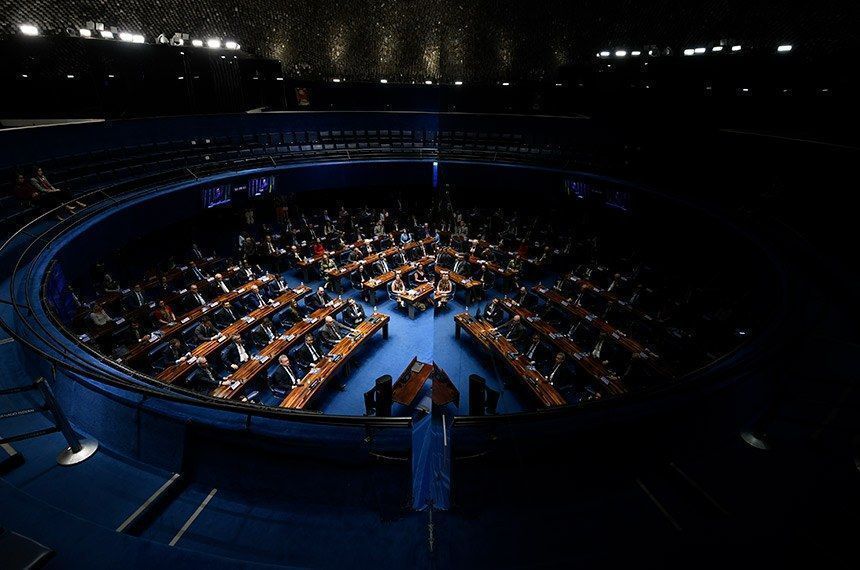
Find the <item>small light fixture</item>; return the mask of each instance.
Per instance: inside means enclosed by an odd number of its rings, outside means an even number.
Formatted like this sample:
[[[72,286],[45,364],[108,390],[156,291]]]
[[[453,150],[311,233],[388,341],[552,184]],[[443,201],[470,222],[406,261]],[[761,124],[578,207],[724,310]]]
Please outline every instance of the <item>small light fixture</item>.
[[[92,36],[92,30],[86,28],[83,28],[79,29],[79,35],[84,38],[91,38]]]
[[[380,79],[380,83],[385,84],[389,83],[388,82],[388,80],[386,79]]]
[[[193,39],[192,42],[191,41],[193,47],[202,47],[203,45],[203,41],[199,39]]]
[[[39,29],[35,25],[29,24],[24,24],[19,26],[19,29],[22,34],[28,36],[35,36],[39,35]]]
[[[463,81],[459,80],[458,80],[454,82],[454,85],[459,86],[463,85]]]
[[[741,51],[742,47],[741,45],[734,45],[730,48],[732,52],[736,52]]]
[[[784,44],[786,45],[782,45],[778,46],[777,51],[782,53],[791,51],[793,46],[792,45]]]
[[[104,39],[114,39],[114,33],[108,30],[101,30],[100,32],[100,36]]]
[[[211,38],[207,40],[206,44],[208,48],[213,49],[217,49],[221,47],[221,43],[219,39]]]

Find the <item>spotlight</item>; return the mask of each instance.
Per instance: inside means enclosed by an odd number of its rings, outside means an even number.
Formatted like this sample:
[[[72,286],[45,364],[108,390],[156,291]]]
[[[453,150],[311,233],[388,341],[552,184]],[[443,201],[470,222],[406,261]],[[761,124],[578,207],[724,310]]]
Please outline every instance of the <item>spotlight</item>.
[[[736,52],[741,51],[742,47],[741,45],[734,45],[730,48],[732,52]]]
[[[193,47],[202,47],[203,45],[203,41],[198,39],[195,39],[191,41]]]
[[[341,81],[341,79],[339,78],[333,78],[332,81],[334,83],[340,83]]]
[[[178,76],[177,79],[180,80],[184,80],[184,76]]]
[[[501,85],[504,86],[510,86],[510,83],[508,82],[502,82]]]
[[[140,34],[136,34],[132,36],[132,42],[140,44],[145,42],[145,37]]]
[[[641,51],[636,50],[631,52],[631,56],[637,57],[641,55]]]
[[[27,24],[19,25],[19,29],[22,34],[28,36],[35,36],[39,35],[39,30],[35,25]]]
[[[82,28],[78,30],[79,32],[80,37],[87,38],[91,38],[92,36],[92,30],[86,28]]]
[[[107,30],[101,30],[100,32],[100,36],[104,39],[113,39],[114,35],[111,31]]]
[[[225,45],[226,50],[227,49],[233,50],[238,49],[238,44],[234,41],[226,41],[224,45]]]
[[[463,85],[463,81],[458,80],[454,82],[454,85],[460,86]]]
[[[562,83],[555,83],[554,85],[557,87],[561,87],[562,85]]]
[[[618,57],[625,57],[627,54],[626,50],[618,50],[615,52],[615,56]]]
[[[719,45],[721,46],[713,46],[712,48],[712,52],[720,52],[724,50],[723,46]]]
[[[74,79],[75,77],[76,76],[72,74],[68,74],[66,75],[67,79]]]
[[[431,80],[425,80],[425,85],[432,85],[433,83],[433,81]]]
[[[683,53],[685,56],[690,56],[694,54],[695,52],[695,50],[691,48],[688,48],[684,50]]]
[[[131,33],[125,32],[120,32],[119,37],[120,41],[128,42],[132,42],[133,40],[133,36]]]
[[[388,80],[386,79],[380,79],[380,83],[385,84],[389,83],[388,82]]]
[[[610,56],[610,52],[608,51],[602,51],[597,55],[600,57],[608,57]]]
[[[698,47],[700,48],[695,48],[694,51],[695,54],[702,54],[706,52],[706,48],[702,47]]]
[[[784,44],[786,45],[782,45],[778,46],[777,51],[780,52],[790,52],[792,49],[792,45]]]
[[[116,77],[115,76],[114,74],[108,74],[107,77],[108,79],[112,79]]]
[[[281,76],[274,78],[278,81],[284,81],[284,77],[279,77]]]
[[[206,41],[206,43],[207,47],[211,49],[217,49],[221,47],[221,43],[219,39],[211,38]]]

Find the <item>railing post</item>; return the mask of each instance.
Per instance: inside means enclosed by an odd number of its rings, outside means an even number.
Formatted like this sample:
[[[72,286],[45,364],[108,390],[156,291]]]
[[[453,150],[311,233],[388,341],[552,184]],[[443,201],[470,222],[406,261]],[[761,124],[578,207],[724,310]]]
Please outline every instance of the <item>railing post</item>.
[[[50,411],[58,428],[68,443],[68,447],[58,455],[57,462],[61,465],[74,465],[87,459],[93,455],[98,448],[98,442],[91,439],[79,439],[63,413],[48,383],[41,377],[36,380],[36,385],[43,396],[47,407]]]

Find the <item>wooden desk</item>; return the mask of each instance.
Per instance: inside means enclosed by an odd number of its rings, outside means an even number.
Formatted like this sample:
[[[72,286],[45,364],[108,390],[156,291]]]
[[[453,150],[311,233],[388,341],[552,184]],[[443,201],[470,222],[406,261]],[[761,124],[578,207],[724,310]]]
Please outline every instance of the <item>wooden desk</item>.
[[[400,298],[404,301],[408,308],[408,312],[410,319],[415,319],[415,305],[422,301],[432,294],[436,297],[434,291],[435,287],[433,283],[428,282],[407,290],[400,294]]]
[[[346,364],[349,359],[366,340],[379,330],[383,330],[383,338],[387,338],[388,334],[387,328],[390,318],[386,315],[379,313],[375,313],[356,327],[357,336],[352,333],[339,341],[319,363],[306,374],[301,383],[290,391],[284,400],[280,403],[280,407],[294,409],[305,409],[316,395],[320,393],[325,386],[338,370]]]
[[[532,289],[538,296],[553,304],[569,315],[585,322],[589,326],[606,335],[606,337],[634,355],[642,359],[645,364],[662,376],[673,377],[672,373],[663,366],[658,355],[609,323],[595,315],[580,305],[576,305],[574,300],[566,297],[559,291],[540,285],[536,285]]]
[[[386,285],[394,280],[395,275],[399,270],[404,278],[417,269],[418,266],[425,267],[434,261],[434,256],[426,256],[417,261],[408,263],[375,278],[367,280],[363,284],[363,290],[368,294],[368,301],[375,306],[377,303],[376,295],[379,288]]]
[[[157,331],[159,337],[153,340],[143,340],[132,345],[125,356],[116,362],[133,362],[150,351],[157,344],[165,342],[182,330],[198,321],[206,315],[215,311],[223,304],[232,301],[251,290],[254,285],[261,287],[273,279],[273,275],[267,275],[257,279],[253,280],[227,293],[222,294],[204,306],[196,307],[183,315],[174,323],[166,325]]]
[[[335,270],[327,272],[328,277],[339,281],[343,278],[348,276],[357,270],[362,262],[367,266],[377,262],[383,253],[387,258],[400,251],[405,255],[411,250],[422,245],[426,245],[432,242],[432,238],[425,238],[424,240],[418,241],[412,241],[402,246],[392,246],[382,252],[377,252],[365,257],[359,261],[352,261],[345,264]]]
[[[433,365],[417,361],[417,357],[413,357],[409,364],[394,384],[392,391],[393,401],[406,406],[411,406],[420,393],[434,369]]]
[[[184,377],[193,369],[197,359],[201,357],[208,357],[221,347],[235,334],[242,334],[253,327],[257,326],[261,321],[287,306],[292,301],[300,299],[311,290],[309,286],[301,286],[284,293],[268,304],[253,311],[247,316],[239,319],[221,331],[216,339],[205,342],[197,346],[191,353],[191,358],[167,368],[157,375],[156,379],[165,383],[171,384]]]
[[[572,339],[556,331],[552,325],[531,311],[519,306],[511,299],[502,299],[500,305],[513,315],[519,315],[523,324],[532,328],[546,340],[569,357],[584,371],[606,388],[610,394],[619,394],[626,391],[617,375],[607,369],[599,360],[592,356],[590,352],[582,350]]]
[[[346,251],[365,246],[369,243],[374,244],[378,244],[381,239],[385,237],[392,238],[387,234],[380,236],[375,236],[372,238],[367,238],[371,241],[363,240],[358,240],[352,244],[348,244],[341,248],[324,253],[330,256],[338,256]],[[296,263],[303,270],[304,280],[309,282],[309,269],[319,263],[323,256],[323,254],[315,256],[303,258]]]
[[[619,307],[647,322],[654,322],[653,317],[633,306],[613,293],[595,285],[589,281],[570,273],[563,278],[571,281],[575,284],[582,290],[588,291],[602,298],[615,307]]]
[[[459,339],[461,329],[468,332],[487,350],[498,355],[504,361],[541,405],[545,407],[564,405],[566,402],[559,392],[546,380],[544,376],[531,365],[524,355],[520,354],[516,347],[502,335],[494,331],[494,327],[489,322],[477,320],[466,312],[455,316],[455,336]]]
[[[236,370],[227,376],[227,379],[232,380],[232,384],[216,388],[211,394],[215,397],[231,399],[236,397],[247,383],[254,379],[257,375],[276,362],[279,356],[286,353],[296,345],[303,341],[305,335],[324,324],[325,317],[330,316],[334,317],[346,307],[346,302],[341,299],[334,299],[327,305],[318,309],[280,335]]]
[[[461,254],[464,255],[471,265],[475,266],[483,262],[487,269],[499,276],[502,280],[502,291],[506,289],[508,283],[510,283],[516,275],[516,272],[510,271],[493,261],[483,260],[472,254]],[[449,246],[441,249],[441,251],[450,255],[455,258],[460,253],[454,248]]]

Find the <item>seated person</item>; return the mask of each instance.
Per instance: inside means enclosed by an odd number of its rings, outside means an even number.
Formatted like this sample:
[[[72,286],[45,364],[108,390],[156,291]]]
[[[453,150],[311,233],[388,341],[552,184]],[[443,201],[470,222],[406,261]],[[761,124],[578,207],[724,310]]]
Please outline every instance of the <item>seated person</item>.
[[[230,384],[230,380],[222,380],[216,375],[209,364],[208,360],[204,357],[197,358],[195,370],[188,376],[187,384],[192,387],[206,392],[210,392],[216,388]]]
[[[283,354],[278,357],[278,364],[274,371],[268,377],[269,387],[272,392],[279,391],[284,392],[288,392],[300,384],[302,378],[294,368],[288,356]]]
[[[121,287],[118,281],[114,280],[114,279],[109,273],[105,273],[102,284],[102,288],[104,292],[109,293],[117,293],[121,291]]]
[[[240,366],[248,361],[250,357],[249,352],[245,345],[243,340],[240,335],[235,334],[231,337],[229,345],[222,350],[222,361],[232,370],[237,370]]]
[[[186,276],[189,283],[204,281],[208,276],[198,267],[195,261],[191,261],[188,266],[188,268]]]
[[[196,243],[191,243],[191,254],[194,259],[203,260],[205,256],[202,250]]]
[[[124,337],[124,342],[131,344],[143,341],[144,340],[149,340],[149,334],[145,332],[138,321],[132,321]]]
[[[305,298],[305,305],[309,308],[313,310],[321,308],[331,301],[331,297],[327,293],[323,286],[318,287],[317,291]]]
[[[129,309],[139,309],[147,305],[147,301],[146,296],[140,284],[134,286],[132,291],[126,298],[126,304]]]
[[[304,261],[302,256],[296,245],[292,245],[288,253],[287,258],[289,262],[292,267],[298,267],[300,263]]]
[[[303,310],[299,306],[295,299],[288,304],[284,310],[276,314],[276,319],[285,326],[293,326],[304,318],[305,315]]]
[[[516,304],[524,308],[531,310],[537,305],[537,301],[536,297],[529,292],[526,287],[520,287],[513,299]]]
[[[277,274],[275,278],[268,284],[268,289],[271,295],[278,296],[287,292],[291,289],[288,284],[281,274]]]
[[[224,328],[232,324],[242,316],[238,312],[229,302],[224,302],[213,315],[213,319],[219,328]]]
[[[401,296],[406,290],[406,286],[399,271],[396,271],[394,279],[390,286],[390,291],[393,298],[397,300],[399,306],[404,307],[405,303]]]
[[[364,321],[366,317],[363,307],[356,302],[355,299],[349,299],[343,313],[343,319],[346,324],[351,327],[354,327]]]
[[[502,324],[495,327],[495,331],[502,333],[507,340],[515,343],[524,337],[526,331],[519,315],[514,315],[514,317]]]
[[[275,254],[278,250],[274,243],[271,235],[266,235],[262,244],[262,251],[267,254]]]
[[[565,364],[566,358],[564,352],[558,352],[544,375],[546,379],[550,384],[559,387],[574,386],[574,375]]]
[[[390,256],[389,261],[389,266],[395,268],[400,267],[406,264],[406,260],[402,250],[397,250]]]
[[[325,249],[321,242],[317,241],[313,245],[311,249],[311,254],[313,258],[317,259],[321,257],[325,254]]]
[[[154,293],[154,296],[159,299],[164,299],[175,294],[177,291],[170,283],[166,277],[160,277],[159,284]]]
[[[337,265],[334,259],[329,256],[328,254],[324,254],[320,262],[320,270],[323,275],[325,275],[332,271],[337,271]]]
[[[251,331],[251,337],[254,345],[260,348],[264,347],[274,341],[276,337],[276,332],[272,320],[268,318],[264,318],[260,324]]]
[[[92,308],[89,316],[91,320],[96,327],[103,327],[112,321],[111,317],[105,311],[101,304],[95,303]]]
[[[381,253],[377,262],[373,264],[372,268],[374,272],[377,277],[389,272],[391,270],[388,262],[384,253]]]
[[[206,304],[206,300],[200,293],[196,285],[191,285],[188,292],[185,296],[183,300],[186,310],[190,310],[207,305]]]
[[[324,353],[318,346],[312,333],[307,333],[305,336],[304,343],[295,351],[294,355],[300,366],[307,370],[315,366],[322,358]]]
[[[161,300],[154,311],[152,317],[155,324],[161,327],[175,323],[177,320],[176,316],[172,309],[162,300]]]
[[[518,347],[524,356],[531,362],[541,368],[548,360],[549,356],[549,349],[546,348],[541,341],[541,337],[538,333],[533,334],[528,342],[522,343],[522,347]]]
[[[411,279],[413,287],[416,287],[424,283],[428,283],[428,278],[422,266],[418,266],[413,274],[412,273]]]
[[[162,352],[160,356],[160,367],[162,370],[179,363],[187,359],[190,353],[185,349],[180,339],[174,338],[169,342],[167,347]]]
[[[330,347],[334,346],[350,332],[354,331],[354,328],[343,324],[337,321],[332,316],[326,316],[324,324],[321,328],[320,335],[324,344]]]
[[[510,260],[506,268],[509,271],[517,274],[521,271],[522,267],[522,262],[519,256],[514,255]]]
[[[458,254],[454,263],[452,270],[452,272],[466,277],[470,275],[471,268],[471,264],[468,262],[463,254]]]
[[[255,279],[254,270],[245,262],[241,260],[238,264],[238,268],[234,274],[232,280],[231,279],[233,286],[237,288]]]
[[[47,179],[41,167],[37,167],[34,172],[33,176],[30,180],[30,185],[38,191],[42,197],[48,197],[52,198],[57,202],[65,200],[70,200],[72,197],[69,192],[54,187]],[[86,204],[76,200],[75,204],[83,208]],[[67,205],[67,208],[73,209],[72,205]]]
[[[364,255],[360,249],[356,246],[350,253],[348,257],[349,261],[354,262],[361,261],[364,257]]]
[[[215,294],[220,295],[225,293],[229,293],[231,290],[230,286],[225,282],[222,273],[216,273],[212,285]]]
[[[493,299],[485,308],[482,317],[482,319],[487,321],[494,326],[497,326],[503,322],[504,318],[504,312],[500,304],[498,299]]]
[[[41,193],[26,179],[24,175],[19,173],[16,178],[13,194],[18,201],[25,205],[30,206],[40,204]]]
[[[243,297],[243,304],[249,312],[264,307],[267,303],[266,294],[256,285],[252,285],[248,294]]]
[[[446,305],[453,295],[453,285],[450,279],[448,271],[442,273],[441,277],[435,288],[435,298],[436,306],[441,308]]]
[[[206,318],[194,329],[194,339],[199,345],[214,339],[219,335],[219,331],[215,327],[211,319]]]
[[[366,270],[364,261],[358,261],[358,267],[350,276],[350,280],[354,288],[358,289],[362,289],[364,283],[370,279],[370,277]]]
[[[476,288],[478,293],[483,297],[486,295],[486,291],[493,287],[495,280],[495,275],[489,270],[488,270],[485,262],[480,262],[477,270],[472,277],[472,279],[479,282],[480,286]]]
[[[411,241],[412,241],[412,235],[408,232],[406,228],[403,228],[401,232],[399,237],[399,241],[401,245],[405,245]]]
[[[454,259],[451,255],[448,250],[440,249],[437,255],[436,260],[436,264],[442,267],[451,268],[454,262]]]

